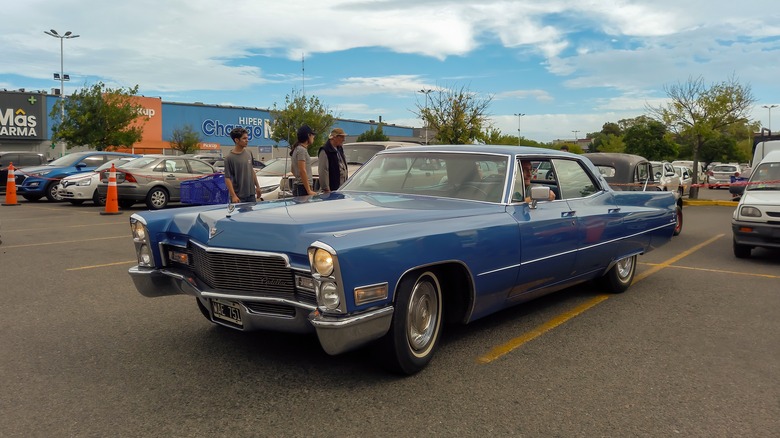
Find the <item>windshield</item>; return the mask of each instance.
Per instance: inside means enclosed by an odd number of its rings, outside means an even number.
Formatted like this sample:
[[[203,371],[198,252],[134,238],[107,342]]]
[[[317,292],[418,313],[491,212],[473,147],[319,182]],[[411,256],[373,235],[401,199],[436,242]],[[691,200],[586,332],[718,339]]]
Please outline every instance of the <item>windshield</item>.
[[[84,158],[84,154],[69,154],[55,160],[49,163],[48,162],[48,166],[60,166],[65,167],[72,166]]]
[[[746,188],[746,190],[752,191],[763,190],[780,190],[780,162],[769,162],[761,164],[754,170]]]
[[[366,191],[454,198],[501,203],[506,182],[508,157],[504,156],[482,154],[434,153],[400,153],[386,154],[376,157],[361,167],[338,191]]]
[[[348,164],[355,164],[362,165],[377,153],[385,149],[385,145],[367,144],[362,144],[360,145],[345,145],[343,147],[346,159]]]

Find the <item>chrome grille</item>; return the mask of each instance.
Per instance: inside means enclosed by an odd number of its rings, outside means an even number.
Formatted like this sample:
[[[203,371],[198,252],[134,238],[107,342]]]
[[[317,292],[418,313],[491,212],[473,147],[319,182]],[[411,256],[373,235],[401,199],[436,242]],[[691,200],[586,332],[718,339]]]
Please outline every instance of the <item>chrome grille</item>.
[[[199,245],[191,243],[187,246],[192,255],[192,267],[196,276],[212,289],[222,292],[245,296],[281,298],[311,304],[316,304],[316,298],[313,292],[301,291],[296,295],[293,273],[282,256],[258,254],[216,252],[207,250]]]

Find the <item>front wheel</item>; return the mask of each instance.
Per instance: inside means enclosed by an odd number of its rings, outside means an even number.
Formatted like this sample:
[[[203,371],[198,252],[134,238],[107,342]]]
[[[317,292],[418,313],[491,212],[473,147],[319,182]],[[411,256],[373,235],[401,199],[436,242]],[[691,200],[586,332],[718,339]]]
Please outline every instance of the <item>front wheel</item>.
[[[387,359],[385,363],[391,370],[400,373],[410,375],[422,370],[431,360],[438,345],[442,322],[442,294],[440,284],[435,274],[430,271],[426,271],[418,276],[411,276],[404,278],[399,285],[396,307],[389,332],[385,336],[382,347]]]
[[[22,195],[22,197],[28,201],[34,202],[40,200],[42,196],[38,195]]]
[[[733,243],[733,252],[736,258],[749,258],[751,254],[752,249],[750,246],[738,244],[734,238]]]
[[[678,236],[681,232],[683,225],[683,216],[682,207],[678,205],[676,208],[676,221],[673,235]]]
[[[64,199],[59,195],[58,186],[58,181],[52,181],[46,186],[45,195],[48,201],[53,202],[59,202]]]
[[[630,285],[635,275],[637,255],[635,255],[619,260],[601,279],[602,285],[606,288],[608,293],[621,293],[627,290]]]

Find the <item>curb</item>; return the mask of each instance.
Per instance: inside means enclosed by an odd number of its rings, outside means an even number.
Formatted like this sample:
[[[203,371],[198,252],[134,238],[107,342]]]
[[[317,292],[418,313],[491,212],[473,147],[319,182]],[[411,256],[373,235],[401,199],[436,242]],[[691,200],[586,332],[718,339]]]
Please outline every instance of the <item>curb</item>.
[[[694,206],[713,206],[711,205],[720,206],[728,206],[735,207],[738,205],[738,201],[711,200],[701,200],[699,199],[693,200],[683,199],[683,205]]]

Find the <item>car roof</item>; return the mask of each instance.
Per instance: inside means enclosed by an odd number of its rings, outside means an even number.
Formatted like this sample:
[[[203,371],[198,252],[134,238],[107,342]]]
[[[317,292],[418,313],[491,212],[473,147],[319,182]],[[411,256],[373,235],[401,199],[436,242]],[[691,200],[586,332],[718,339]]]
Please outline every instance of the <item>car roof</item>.
[[[768,152],[760,162],[759,165],[760,163],[769,162],[780,162],[780,150],[775,150]]]

